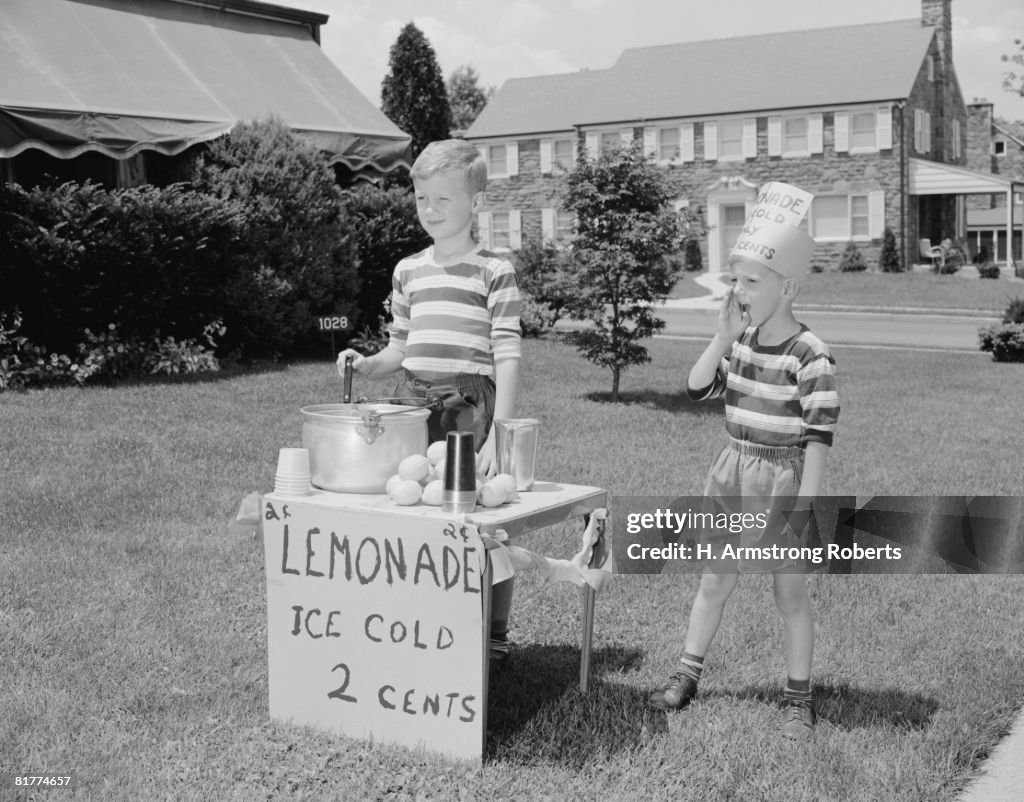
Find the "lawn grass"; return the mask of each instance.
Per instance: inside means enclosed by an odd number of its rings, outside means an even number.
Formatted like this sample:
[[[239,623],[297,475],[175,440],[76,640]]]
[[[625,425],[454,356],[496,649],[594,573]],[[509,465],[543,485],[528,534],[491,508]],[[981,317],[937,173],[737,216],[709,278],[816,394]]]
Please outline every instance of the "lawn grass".
[[[849,800],[951,801],[1009,725],[1024,693],[1021,576],[817,576],[809,579],[818,629],[814,675],[822,720],[811,744],[797,748],[777,737],[783,673],[781,627],[765,577],[743,579],[709,658],[703,697],[687,712],[665,716],[645,710],[646,695],[674,666],[697,577],[619,576],[598,599],[593,690],[585,698],[578,693],[579,596],[571,585],[543,583],[529,572],[519,577],[512,622],[513,664],[491,687],[488,749],[484,769],[267,722],[265,586],[261,542],[227,533],[227,524],[243,494],[271,487],[278,447],[300,444],[300,405],[339,400],[341,387],[333,366],[327,362],[221,379],[0,394],[0,771],[77,771],[84,787],[65,798],[108,800],[442,799]],[[844,408],[824,492],[855,495],[1018,494],[1023,459],[1009,429],[1018,418],[1024,371],[977,355],[835,348]],[[542,419],[545,433],[537,474],[543,478],[605,487],[615,495],[696,494],[724,432],[720,405],[691,403],[680,388],[701,344],[664,340],[651,342],[652,364],[625,373],[620,404],[609,404],[610,374],[589,365],[559,341],[526,341],[520,410]],[[551,527],[525,545],[564,556],[579,533],[574,527]],[[356,395],[389,387],[357,381]]]
[[[930,272],[885,273],[877,272],[846,273],[829,271],[807,274],[801,282],[799,305],[804,308],[820,306],[858,306],[878,309],[895,308],[961,309],[1002,313],[1012,298],[1024,296],[1024,281],[1006,278],[992,279],[967,278],[957,275],[936,275]],[[702,297],[708,290],[694,281],[693,274],[686,274],[673,290],[671,298]]]

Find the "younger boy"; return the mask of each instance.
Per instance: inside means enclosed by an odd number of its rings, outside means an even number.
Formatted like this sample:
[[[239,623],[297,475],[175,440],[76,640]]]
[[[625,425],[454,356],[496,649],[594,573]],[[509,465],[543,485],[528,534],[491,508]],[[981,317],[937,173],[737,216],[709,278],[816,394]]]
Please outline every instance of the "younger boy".
[[[476,146],[462,140],[445,140],[429,143],[412,165],[412,176],[419,222],[434,242],[428,249],[400,261],[393,274],[392,321],[389,345],[377,355],[366,357],[349,348],[338,355],[339,372],[350,354],[354,371],[375,377],[404,371],[395,396],[441,399],[441,408],[433,411],[428,421],[429,442],[443,441],[450,430],[474,431],[480,471],[490,476],[496,472],[494,418],[514,418],[521,352],[520,297],[514,268],[509,261],[483,249],[472,237],[473,218],[482,206],[487,177],[487,166]],[[492,592],[491,661],[502,662],[508,657],[507,622],[512,596],[512,579],[495,585]]]
[[[794,502],[780,502],[780,498],[820,496],[827,458],[839,412],[833,360],[826,345],[793,316],[792,305],[799,291],[800,277],[807,272],[813,241],[796,227],[813,197],[798,188],[775,182],[764,187],[728,262],[732,285],[723,302],[715,336],[689,373],[687,391],[694,400],[725,397],[726,428],[731,440],[718,455],[707,476],[704,493],[718,504],[740,504],[744,511],[764,512],[773,506],[792,507]],[[660,709],[682,709],[694,698],[706,655],[720,624],[726,603],[738,582],[738,572],[771,571],[775,600],[784,623],[784,646],[789,679],[783,695],[787,707],[781,732],[788,738],[808,737],[816,723],[810,683],[815,628],[802,565],[784,559],[747,561],[742,559],[708,561],[691,612],[680,668],[649,701]],[[745,538],[768,538],[780,533],[744,532]]]

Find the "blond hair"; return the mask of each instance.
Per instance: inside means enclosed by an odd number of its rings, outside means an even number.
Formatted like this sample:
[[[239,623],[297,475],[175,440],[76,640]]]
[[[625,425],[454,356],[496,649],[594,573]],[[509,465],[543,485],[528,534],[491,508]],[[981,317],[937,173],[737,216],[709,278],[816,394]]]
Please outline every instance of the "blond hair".
[[[440,172],[461,171],[467,187],[471,193],[482,192],[486,188],[487,178],[487,165],[478,148],[465,140],[455,139],[430,142],[418,156],[411,169],[413,179],[426,179]]]

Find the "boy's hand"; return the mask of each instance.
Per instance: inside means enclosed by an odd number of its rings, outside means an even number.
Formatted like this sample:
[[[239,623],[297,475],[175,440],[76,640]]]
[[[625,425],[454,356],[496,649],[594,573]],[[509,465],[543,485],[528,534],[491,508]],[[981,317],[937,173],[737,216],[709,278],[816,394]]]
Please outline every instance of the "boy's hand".
[[[488,436],[476,458],[477,464],[477,471],[485,475],[489,478],[497,474],[497,465],[495,444],[495,440],[493,436]]]
[[[339,353],[337,360],[337,368],[340,375],[344,375],[345,361],[348,356],[352,356],[352,367],[355,372],[361,373],[364,369],[368,369],[369,365],[366,365],[367,358],[353,349],[345,349]]]
[[[734,288],[730,288],[725,295],[719,314],[717,330],[718,336],[731,343],[740,337],[751,322],[751,318],[748,312],[744,311],[741,307]]]

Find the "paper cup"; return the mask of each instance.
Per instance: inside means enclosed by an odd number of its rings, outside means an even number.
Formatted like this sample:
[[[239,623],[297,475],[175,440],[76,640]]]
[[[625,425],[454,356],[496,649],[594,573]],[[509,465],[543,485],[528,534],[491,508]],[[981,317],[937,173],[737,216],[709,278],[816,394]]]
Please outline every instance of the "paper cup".
[[[309,451],[304,448],[280,448],[277,470],[278,475],[308,475],[310,471]]]

